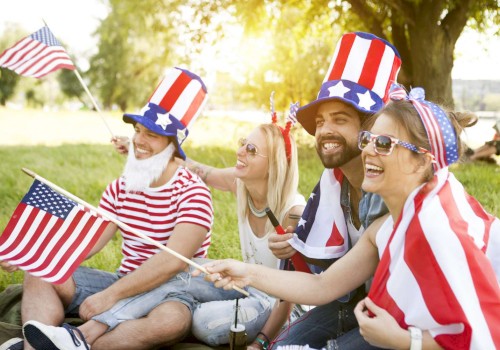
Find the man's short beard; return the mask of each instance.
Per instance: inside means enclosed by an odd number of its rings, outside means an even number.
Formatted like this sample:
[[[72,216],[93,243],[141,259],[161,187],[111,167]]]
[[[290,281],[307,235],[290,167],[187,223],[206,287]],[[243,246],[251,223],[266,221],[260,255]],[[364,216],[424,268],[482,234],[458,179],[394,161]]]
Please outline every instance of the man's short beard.
[[[146,159],[136,159],[134,150],[133,143],[131,141],[126,165],[123,174],[125,179],[126,191],[129,192],[140,192],[145,190],[155,181],[159,179],[171,160],[176,149],[174,143],[170,143],[163,151]]]
[[[345,138],[342,141],[344,145],[344,151],[338,155],[338,153],[331,155],[330,154],[326,155],[322,153],[321,147],[321,141],[316,143],[316,147],[317,153],[324,167],[328,169],[339,168],[346,164],[350,161],[356,157],[360,155],[361,151],[357,146],[357,144],[353,146],[345,142]],[[331,138],[334,139],[339,142],[338,138]]]

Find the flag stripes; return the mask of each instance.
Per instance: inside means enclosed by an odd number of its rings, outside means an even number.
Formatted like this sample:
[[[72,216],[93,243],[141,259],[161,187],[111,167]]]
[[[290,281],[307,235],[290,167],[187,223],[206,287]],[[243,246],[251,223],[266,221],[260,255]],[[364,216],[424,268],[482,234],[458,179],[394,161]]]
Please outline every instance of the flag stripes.
[[[0,237],[0,260],[6,261],[33,275],[55,284],[63,283],[74,271],[87,256],[107,226],[108,222],[88,211],[84,210],[74,202],[59,194],[37,180],[35,180],[30,189],[16,209],[3,233]]]
[[[40,29],[40,30],[21,40],[12,47],[4,51],[0,56],[0,66],[6,68],[10,69],[21,75],[40,78],[52,72],[62,68],[74,70],[75,66],[69,56],[51,32],[47,26]]]

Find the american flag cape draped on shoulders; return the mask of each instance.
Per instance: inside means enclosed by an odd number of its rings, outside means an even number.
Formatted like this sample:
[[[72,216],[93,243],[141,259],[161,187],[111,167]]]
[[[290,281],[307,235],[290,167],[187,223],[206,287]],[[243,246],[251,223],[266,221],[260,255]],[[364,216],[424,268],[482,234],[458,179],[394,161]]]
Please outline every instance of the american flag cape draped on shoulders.
[[[349,247],[349,241],[347,227],[344,214],[341,205],[341,189],[343,178],[342,172],[338,169],[325,169],[322,174],[320,180],[313,190],[307,203],[302,216],[298,224],[293,238],[289,240],[290,244],[303,255],[315,259],[329,259],[338,258],[344,255],[347,251]]]
[[[36,179],[30,189],[18,205],[0,238],[0,260],[6,261],[33,275],[37,276],[50,283],[59,284],[66,281],[86,257],[106,227],[109,222],[82,208],[76,203],[58,193]]]
[[[25,76],[40,78],[52,72],[62,68],[74,70],[75,66],[67,53],[55,37],[47,26],[46,26],[21,40],[12,47],[4,51],[0,56],[0,66],[14,71],[20,75]]]
[[[443,168],[438,171],[432,181],[412,193],[406,201],[402,214],[394,227],[392,218],[387,219],[378,232],[376,240],[380,258],[380,263],[375,273],[369,296],[376,304],[389,312],[403,328],[414,326],[428,331],[441,346],[447,349],[500,349],[500,291],[499,286],[500,220],[487,213],[475,199],[466,193],[463,187],[447,169]]]

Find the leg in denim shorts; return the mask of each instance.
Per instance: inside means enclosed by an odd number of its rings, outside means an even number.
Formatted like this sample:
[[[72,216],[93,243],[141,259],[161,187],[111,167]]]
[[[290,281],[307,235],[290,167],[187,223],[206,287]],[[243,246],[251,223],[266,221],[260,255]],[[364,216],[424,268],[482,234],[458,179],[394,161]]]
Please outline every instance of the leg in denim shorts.
[[[92,319],[105,324],[109,326],[109,331],[113,329],[122,322],[129,320],[137,319],[146,316],[157,306],[167,301],[177,301],[187,306],[192,313],[196,303],[192,296],[187,291],[191,278],[190,272],[181,272],[168,281],[153,290],[146,292],[121,300],[110,309],[92,318]]]
[[[78,315],[79,307],[86,298],[99,292],[107,288],[119,279],[120,275],[118,274],[86,267],[79,267],[72,276],[76,286],[75,294],[70,305],[66,308],[65,313],[68,315]]]

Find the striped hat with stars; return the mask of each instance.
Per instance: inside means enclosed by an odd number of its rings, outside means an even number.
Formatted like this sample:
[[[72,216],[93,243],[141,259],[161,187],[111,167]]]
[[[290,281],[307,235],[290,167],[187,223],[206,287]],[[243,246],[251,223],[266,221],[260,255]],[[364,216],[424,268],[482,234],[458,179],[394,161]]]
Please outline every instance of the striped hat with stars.
[[[195,74],[187,70],[175,67],[168,70],[166,74],[149,99],[147,104],[142,109],[139,114],[124,114],[123,119],[126,123],[134,124],[138,122],[150,130],[157,134],[165,136],[173,136],[176,142],[177,150],[176,155],[185,160],[186,156],[181,147],[182,143],[188,135],[188,126],[192,124],[203,108],[208,98],[207,90],[201,78]]]
[[[315,115],[318,107],[322,102],[337,100],[347,103],[362,112],[372,114],[380,110],[388,98],[388,94],[391,84],[395,83],[401,64],[401,58],[396,48],[386,41],[372,34],[360,32],[354,32],[343,35],[336,49],[329,68],[316,100],[300,108],[297,113],[297,119],[309,134],[314,135],[316,130]]]

